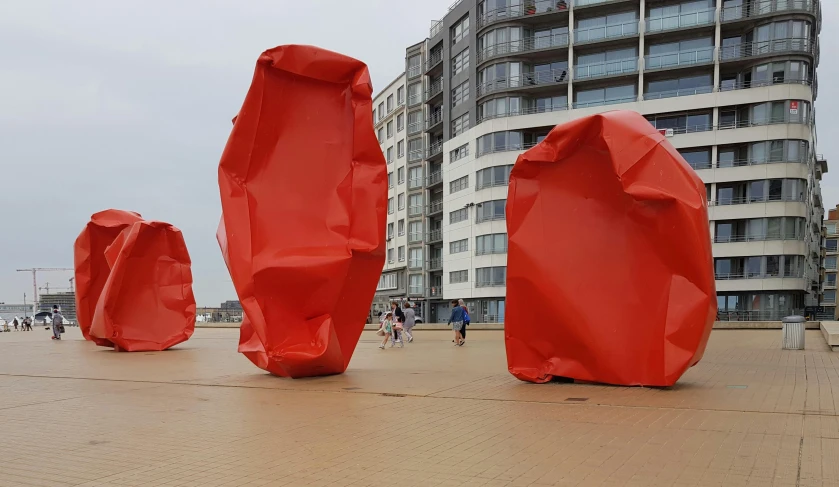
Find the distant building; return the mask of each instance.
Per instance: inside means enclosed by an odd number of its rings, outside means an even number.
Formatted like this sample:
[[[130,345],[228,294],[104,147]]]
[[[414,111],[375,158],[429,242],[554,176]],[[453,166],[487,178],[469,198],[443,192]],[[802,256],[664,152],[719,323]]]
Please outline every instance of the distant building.
[[[0,318],[10,322],[16,317],[32,316],[32,305],[14,304],[0,304]]]
[[[836,261],[839,257],[839,205],[834,209],[828,210],[828,217],[824,222],[822,228],[821,259],[821,281],[820,296],[818,313],[822,314],[821,319],[835,319],[836,315],[837,291],[837,277],[839,266]]]
[[[229,300],[222,303],[220,307],[223,310],[231,310],[242,311],[243,309],[241,304],[239,300]]]
[[[39,312],[44,311],[51,312],[53,305],[58,305],[63,316],[70,321],[76,321],[76,315],[75,292],[60,292],[62,293],[42,294],[39,297]]]

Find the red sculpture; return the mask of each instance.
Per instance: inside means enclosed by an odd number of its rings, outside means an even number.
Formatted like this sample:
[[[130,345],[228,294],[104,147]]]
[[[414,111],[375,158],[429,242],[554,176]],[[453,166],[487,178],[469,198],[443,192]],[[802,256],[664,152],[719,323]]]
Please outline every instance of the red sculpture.
[[[92,216],[91,221],[76,241],[75,250],[78,319],[85,337],[100,345],[126,351],[157,351],[169,348],[188,339],[194,331],[196,307],[192,291],[191,263],[182,234],[178,229],[167,223],[155,221],[144,221],[138,214],[116,210],[108,210]]]
[[[354,59],[315,47],[290,45],[267,50],[258,59],[253,81],[233,128],[218,169],[223,214],[217,237],[245,314],[238,348],[257,366],[276,375],[296,378],[341,373],[345,371],[362,331],[385,258],[384,252],[387,190],[385,161],[371,125],[372,89],[366,65]]]
[[[543,142],[519,156],[511,175],[507,206],[508,248],[505,336],[509,371],[518,379],[533,382],[547,382],[554,376],[619,385],[670,386],[701,359],[716,315],[715,288],[705,186],[672,145],[638,113],[619,111],[586,117],[555,127]]]
[[[96,339],[90,336],[89,332],[93,319],[95,308],[110,273],[110,268],[104,255],[106,249],[111,245],[121,232],[143,218],[138,213],[120,210],[111,209],[93,214],[90,221],[81,232],[74,244],[75,292],[77,319],[80,329],[85,339],[94,341],[101,345],[105,344],[102,340]]]

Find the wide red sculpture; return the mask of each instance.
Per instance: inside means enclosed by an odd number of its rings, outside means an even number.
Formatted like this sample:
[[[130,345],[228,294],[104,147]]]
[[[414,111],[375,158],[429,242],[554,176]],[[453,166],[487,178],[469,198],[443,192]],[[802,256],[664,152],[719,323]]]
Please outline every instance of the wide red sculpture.
[[[109,209],[92,215],[90,220],[77,238],[74,244],[75,292],[77,319],[80,329],[85,339],[94,340],[89,333],[93,318],[95,308],[110,273],[110,268],[105,257],[105,251],[124,230],[142,219],[138,213],[113,209]]]
[[[257,366],[276,375],[296,378],[342,373],[347,367],[364,326],[384,261],[387,192],[386,164],[372,127],[372,89],[367,68],[361,61],[315,47],[289,45],[268,50],[259,57],[251,87],[240,110],[219,165],[219,182],[223,214],[217,237],[244,312],[238,349]]]
[[[636,112],[617,111],[583,118],[555,127],[541,143],[519,156],[511,174],[507,206],[508,246],[505,339],[509,371],[518,379],[543,383],[557,377],[620,385],[670,386],[701,359],[717,312],[705,185],[668,141]]]
[[[168,223],[143,220],[138,214],[116,210],[108,210],[94,215],[75,243],[77,295],[77,314],[85,337],[100,345],[123,351],[155,351],[164,350],[189,339],[194,330],[196,306],[192,290],[191,262],[181,231]]]

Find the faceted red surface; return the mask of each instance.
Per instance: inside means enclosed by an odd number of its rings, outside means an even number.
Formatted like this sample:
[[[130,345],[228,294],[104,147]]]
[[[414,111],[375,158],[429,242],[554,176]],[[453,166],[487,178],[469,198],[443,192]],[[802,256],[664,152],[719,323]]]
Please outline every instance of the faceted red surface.
[[[138,213],[113,209],[109,209],[92,215],[90,221],[81,232],[74,244],[74,257],[77,322],[85,339],[97,341],[89,333],[96,305],[110,273],[110,268],[105,257],[105,250],[111,245],[121,232],[142,219]]]
[[[669,142],[638,113],[618,111],[583,118],[555,127],[542,142],[519,157],[512,171],[507,204],[508,248],[505,332],[508,368],[518,379],[544,383],[555,376],[620,385],[670,386],[702,357],[716,314],[715,284],[704,184]]]
[[[189,339],[194,330],[196,306],[192,290],[191,262],[181,231],[168,223],[156,221],[139,221],[122,231],[103,254],[110,271],[96,305],[89,334],[96,343],[103,346],[113,346],[124,351],[157,351],[164,350]]]
[[[385,230],[387,195],[386,164],[372,127],[372,89],[366,65],[357,60],[315,47],[290,45],[268,50],[259,57],[251,87],[237,117],[218,169],[223,214],[217,237],[245,314],[238,349],[259,367],[279,376],[302,377],[341,373],[346,369],[362,331],[385,259]]]

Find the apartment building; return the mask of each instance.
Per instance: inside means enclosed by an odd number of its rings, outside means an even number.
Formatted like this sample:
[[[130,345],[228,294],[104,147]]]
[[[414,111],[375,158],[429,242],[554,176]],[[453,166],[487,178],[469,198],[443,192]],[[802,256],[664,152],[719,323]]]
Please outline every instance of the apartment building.
[[[462,298],[468,302],[474,321],[504,321],[507,243],[505,209],[510,170],[519,154],[541,141],[555,125],[577,118],[619,108],[640,112],[669,139],[706,183],[720,318],[736,320],[774,319],[819,303],[821,222],[823,213],[819,180],[827,170],[827,162],[816,156],[815,111],[821,18],[819,0],[460,0],[440,20],[433,23],[421,57],[406,56],[406,72],[413,73],[422,65],[422,114],[424,125],[425,269],[412,280],[415,291],[424,288],[428,321],[443,321],[448,314],[446,300]]]
[[[821,267],[822,272],[821,281],[820,307],[818,311],[822,318],[835,320],[837,316],[836,306],[837,302],[837,273],[839,269],[836,262],[839,257],[839,204],[833,209],[828,210],[828,216],[822,228],[822,243],[821,252],[822,256]]]

